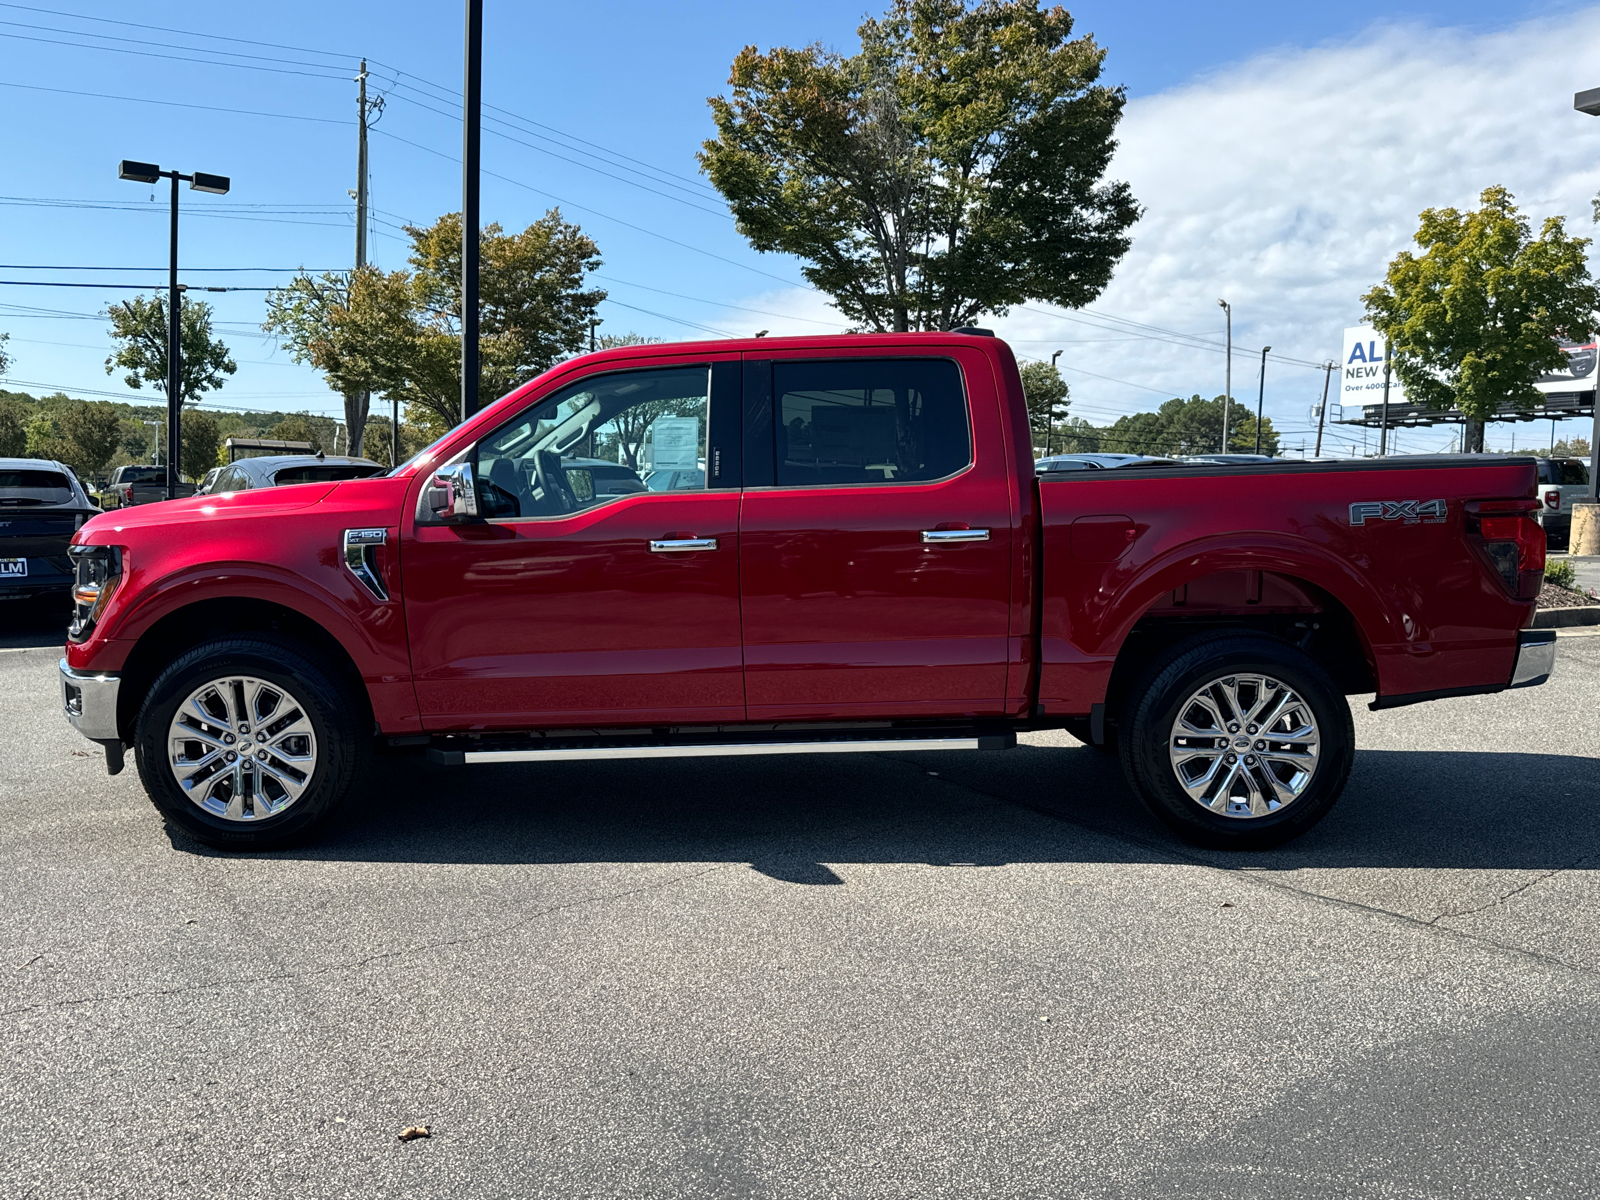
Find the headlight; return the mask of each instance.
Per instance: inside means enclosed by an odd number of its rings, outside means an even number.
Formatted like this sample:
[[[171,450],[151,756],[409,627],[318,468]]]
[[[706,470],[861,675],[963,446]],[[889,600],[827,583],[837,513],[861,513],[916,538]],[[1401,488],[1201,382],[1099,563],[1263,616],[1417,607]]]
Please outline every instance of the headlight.
[[[123,571],[123,553],[121,547],[92,545],[70,546],[69,553],[75,572],[73,588],[74,616],[68,631],[69,640],[81,642],[88,638],[105,609],[121,580]]]

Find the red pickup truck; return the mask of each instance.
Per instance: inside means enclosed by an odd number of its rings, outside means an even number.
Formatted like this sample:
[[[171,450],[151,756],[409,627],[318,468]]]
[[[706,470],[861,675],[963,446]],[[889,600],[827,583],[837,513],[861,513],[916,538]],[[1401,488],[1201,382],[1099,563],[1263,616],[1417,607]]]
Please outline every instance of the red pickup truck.
[[[76,613],[60,672],[67,719],[105,748],[113,774],[131,745],[146,791],[169,821],[214,846],[255,850],[302,836],[360,783],[376,746],[420,746],[444,764],[709,755],[1005,749],[1020,732],[1058,728],[1120,753],[1130,786],[1187,838],[1232,848],[1275,845],[1311,827],[1339,797],[1354,757],[1347,694],[1376,693],[1375,709],[1544,682],[1554,665],[1553,632],[1530,629],[1546,552],[1531,459],[1457,457],[1036,472],[1018,369],[1008,346],[981,331],[634,346],[566,361],[480,413],[385,477],[209,495],[95,517],[74,536]],[[606,490],[583,464],[614,463],[676,483],[661,490]]]

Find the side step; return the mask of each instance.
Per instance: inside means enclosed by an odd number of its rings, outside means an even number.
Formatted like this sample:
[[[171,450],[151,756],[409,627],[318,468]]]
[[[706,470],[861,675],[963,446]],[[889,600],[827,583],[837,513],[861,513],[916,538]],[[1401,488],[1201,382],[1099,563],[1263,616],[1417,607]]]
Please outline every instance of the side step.
[[[609,759],[638,759],[835,753],[881,753],[914,751],[991,750],[1015,748],[1015,733],[976,733],[960,736],[906,736],[903,730],[896,737],[832,737],[803,740],[767,737],[762,740],[718,741],[636,741],[593,739],[544,739],[542,744],[496,742],[484,739],[480,748],[467,749],[433,746],[427,752],[428,761],[444,765],[496,763],[558,762]]]

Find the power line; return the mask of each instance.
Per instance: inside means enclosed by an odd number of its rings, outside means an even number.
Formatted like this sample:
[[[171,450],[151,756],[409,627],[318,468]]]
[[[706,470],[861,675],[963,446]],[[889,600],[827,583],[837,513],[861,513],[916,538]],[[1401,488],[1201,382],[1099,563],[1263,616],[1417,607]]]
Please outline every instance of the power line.
[[[75,20],[143,29],[149,31],[173,33],[188,37],[250,45],[334,57],[350,57],[322,50],[253,40],[229,36],[209,34],[180,29],[67,12],[41,7],[0,1],[0,8],[5,8],[42,14]]]
[[[89,49],[204,65],[229,67],[337,81],[343,81],[343,75],[267,66],[242,62],[231,63],[208,59],[131,49],[121,46],[102,46],[80,41],[69,41],[8,32],[0,30],[0,37],[43,44],[59,45],[77,49]],[[68,30],[52,30],[70,36],[82,37],[99,35],[76,34]],[[0,22],[14,25],[18,23]]]
[[[608,303],[639,312],[682,325],[712,333],[725,338],[735,338],[739,335],[695,322],[627,304],[609,297],[601,303]]]
[[[317,123],[344,125],[352,124],[347,120],[232,108],[173,101],[125,96],[72,89],[56,88],[5,81],[0,81],[0,86],[27,90],[145,104],[175,107],[236,115],[243,115]]]
[[[811,290],[815,289],[763,270],[676,239],[592,208],[569,201],[549,192],[496,172],[485,170],[483,173],[552,200],[569,208],[590,214],[711,258],[780,281],[788,286]],[[374,127],[372,132],[457,164],[461,161],[454,156],[399,136],[380,127]]]
[[[601,175],[720,218],[732,220],[731,214],[725,211],[708,208],[689,199],[661,191],[637,180],[613,173],[522,140],[490,126],[485,131],[505,140]],[[430,112],[451,119],[456,119],[455,115],[433,108],[407,96],[398,96],[397,98]]]
[[[123,271],[137,272],[146,270],[155,271],[165,270],[165,267],[145,268],[121,266],[75,266],[32,264],[0,264],[0,270]],[[312,269],[300,267],[287,268],[231,267],[195,267],[183,266],[184,271],[208,273],[296,273],[305,272],[314,274],[346,269],[342,268],[326,269]]]
[[[594,277],[609,283],[638,288],[677,298],[744,312],[787,320],[793,320],[823,325],[833,328],[848,329],[849,326],[838,323],[757,309],[674,292],[609,276],[596,272]]]

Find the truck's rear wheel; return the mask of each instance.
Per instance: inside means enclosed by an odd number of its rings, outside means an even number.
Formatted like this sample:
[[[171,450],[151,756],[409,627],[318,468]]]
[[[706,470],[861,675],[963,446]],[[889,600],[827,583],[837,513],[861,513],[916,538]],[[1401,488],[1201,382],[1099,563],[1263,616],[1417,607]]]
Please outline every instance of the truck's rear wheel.
[[[199,841],[227,850],[266,850],[296,841],[327,816],[350,788],[370,743],[358,731],[364,700],[319,665],[295,641],[264,635],[232,637],[203,644],[182,654],[153,682],[137,716],[134,747],[140,777],[150,798],[168,820]]]
[[[1119,742],[1124,769],[1130,784],[1157,816],[1190,841],[1222,849],[1258,849],[1279,845],[1308,830],[1327,813],[1342,792],[1353,762],[1354,736],[1348,703],[1320,666],[1294,647],[1272,639],[1247,635],[1218,635],[1183,644],[1152,666],[1131,692]]]

